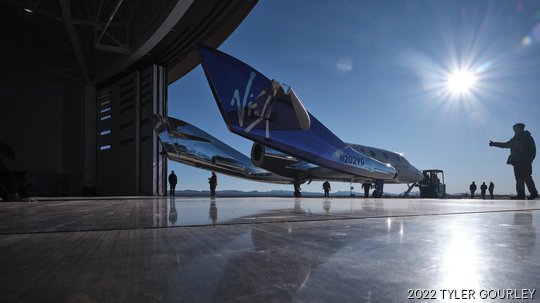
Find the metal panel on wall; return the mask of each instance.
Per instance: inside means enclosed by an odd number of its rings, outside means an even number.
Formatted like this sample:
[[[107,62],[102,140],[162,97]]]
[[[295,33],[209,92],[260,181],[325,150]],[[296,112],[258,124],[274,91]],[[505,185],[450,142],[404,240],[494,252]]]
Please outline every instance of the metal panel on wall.
[[[97,95],[96,123],[97,127],[96,152],[96,183],[98,195],[161,195],[165,192],[166,178],[166,161],[160,154],[161,148],[152,127],[151,118],[154,113],[166,115],[166,82],[164,78],[165,73],[163,67],[153,65],[144,70],[135,72],[110,85],[99,89]]]

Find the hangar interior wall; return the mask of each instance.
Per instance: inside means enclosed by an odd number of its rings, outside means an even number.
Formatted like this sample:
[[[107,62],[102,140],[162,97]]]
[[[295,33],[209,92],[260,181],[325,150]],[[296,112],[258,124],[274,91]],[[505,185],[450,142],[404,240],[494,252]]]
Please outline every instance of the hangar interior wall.
[[[27,68],[13,63],[8,60],[0,59],[2,70],[0,74],[0,100],[2,104],[0,114],[0,141],[8,143],[13,149],[16,155],[16,160],[7,163],[10,169],[16,171],[27,171],[31,182],[34,186],[34,195],[50,196],[65,195],[77,195],[82,193],[82,180],[84,145],[82,133],[84,128],[84,111],[83,107],[84,85],[49,73]]]
[[[96,126],[96,186],[98,195],[163,195],[165,191],[166,170],[166,161],[160,153],[161,147],[153,130],[152,114],[167,114],[165,68],[153,65],[144,70],[134,72],[114,83],[98,89],[97,93]]]
[[[2,70],[0,74],[0,142],[9,143],[16,155],[16,159],[6,163],[12,171],[28,171],[29,183],[34,186],[33,196],[119,195],[161,195],[165,193],[166,179],[166,160],[160,155],[161,147],[153,131],[151,117],[153,113],[166,114],[166,73],[163,67],[153,65],[144,70],[135,72],[98,92],[94,86],[82,84],[47,72],[28,68],[0,59]],[[110,99],[110,112],[102,112],[107,106],[101,104],[106,98]],[[111,119],[100,120],[106,114],[111,114]],[[110,135],[102,135],[103,130],[111,130]],[[105,145],[111,145],[110,149],[100,150]]]

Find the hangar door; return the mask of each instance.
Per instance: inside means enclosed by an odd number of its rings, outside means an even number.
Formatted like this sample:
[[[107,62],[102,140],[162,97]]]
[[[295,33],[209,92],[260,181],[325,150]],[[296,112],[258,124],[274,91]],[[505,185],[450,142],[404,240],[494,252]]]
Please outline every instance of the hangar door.
[[[164,195],[166,188],[166,159],[160,154],[161,147],[153,130],[152,119],[153,114],[167,115],[166,98],[167,92],[165,67],[153,65],[143,71],[137,71],[106,87],[98,88],[97,92],[96,129],[96,186],[98,195]]]

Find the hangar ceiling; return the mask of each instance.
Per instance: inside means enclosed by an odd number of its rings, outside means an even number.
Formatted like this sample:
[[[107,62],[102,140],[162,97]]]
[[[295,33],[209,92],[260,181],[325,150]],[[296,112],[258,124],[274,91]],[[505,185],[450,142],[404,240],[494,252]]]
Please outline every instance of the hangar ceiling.
[[[0,46],[0,57],[22,65],[30,69],[35,69],[70,79],[80,83],[99,84],[128,73],[139,67],[151,64],[166,66],[168,71],[168,84],[187,73],[199,63],[194,46],[198,42],[217,48],[235,29],[256,4],[256,0],[239,1],[229,0],[95,0],[0,0],[0,31],[2,39]]]

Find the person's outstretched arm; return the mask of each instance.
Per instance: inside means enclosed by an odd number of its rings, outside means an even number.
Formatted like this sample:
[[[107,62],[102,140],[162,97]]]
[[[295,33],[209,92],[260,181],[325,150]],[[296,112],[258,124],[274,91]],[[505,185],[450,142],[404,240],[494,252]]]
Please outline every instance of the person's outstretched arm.
[[[490,140],[489,145],[490,146],[492,146],[502,148],[510,148],[511,146],[511,140],[507,142],[494,142]]]

